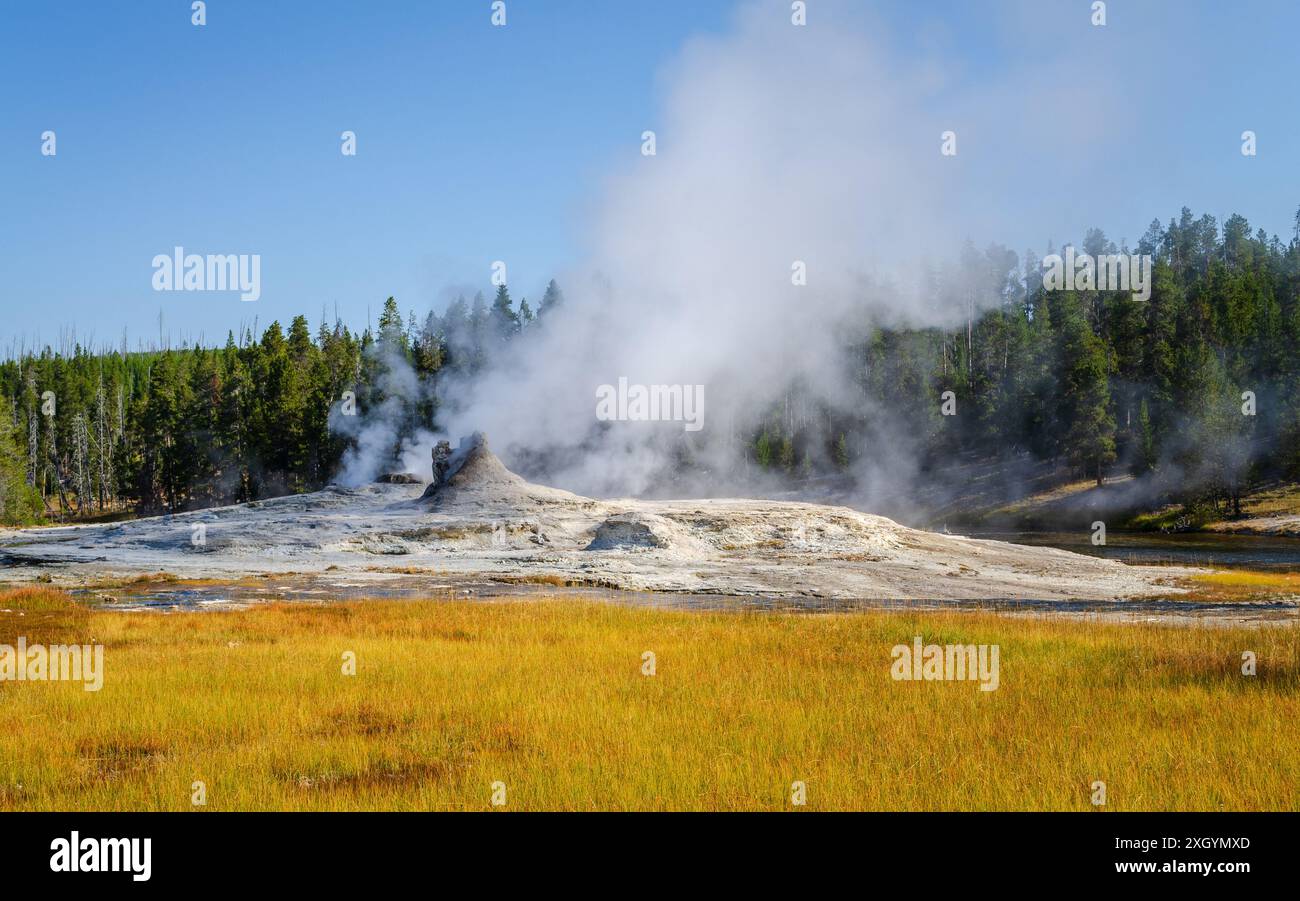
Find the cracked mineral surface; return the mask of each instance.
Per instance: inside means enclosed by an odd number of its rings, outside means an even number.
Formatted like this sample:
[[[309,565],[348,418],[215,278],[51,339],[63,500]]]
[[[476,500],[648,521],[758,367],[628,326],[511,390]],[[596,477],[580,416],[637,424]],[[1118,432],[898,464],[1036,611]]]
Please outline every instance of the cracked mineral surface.
[[[341,488],[207,510],[108,524],[0,531],[0,559],[7,581],[43,580],[73,586],[164,571],[182,579],[231,578],[270,573],[306,573],[343,580],[361,573],[390,572],[597,585],[628,590],[869,600],[1121,600],[1175,591],[1160,582],[1187,570],[1133,566],[1061,550],[928,532],[849,508],[808,503],[742,499],[674,500],[594,499],[527,482],[503,465],[477,434],[452,451],[439,482],[428,486],[397,476],[356,489]]]

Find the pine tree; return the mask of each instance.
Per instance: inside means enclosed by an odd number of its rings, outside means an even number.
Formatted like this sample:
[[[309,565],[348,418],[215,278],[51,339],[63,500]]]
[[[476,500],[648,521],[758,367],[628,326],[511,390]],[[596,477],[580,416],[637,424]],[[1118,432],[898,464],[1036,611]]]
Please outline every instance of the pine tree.
[[[834,459],[837,466],[841,469],[847,469],[850,463],[850,457],[845,433],[841,433],[836,440],[834,447]]]
[[[791,437],[787,435],[782,440],[780,444],[779,459],[779,464],[785,471],[790,472],[793,470],[796,458],[795,454],[794,445]]]
[[[499,285],[490,312],[491,329],[498,340],[508,340],[520,331],[520,322],[519,315],[512,309],[512,302],[506,285]]]
[[[564,295],[553,278],[547,286],[537,313],[539,319],[549,315],[564,304]],[[1300,222],[1300,212],[1298,212],[1296,221]]]
[[[1079,296],[1073,292],[1064,292],[1055,305],[1053,318],[1058,337],[1061,363],[1060,404],[1066,429],[1062,446],[1071,464],[1095,478],[1098,486],[1104,484],[1105,468],[1116,459],[1114,420],[1111,416],[1107,358],[1104,345],[1089,325]]]
[[[384,352],[406,357],[408,349],[406,335],[403,325],[403,318],[394,297],[390,296],[386,299],[383,310],[379,320],[378,342]]]
[[[469,371],[475,375],[486,366],[489,343],[488,332],[490,325],[490,317],[482,292],[476,292],[468,318],[470,338],[469,345]]]
[[[1138,450],[1135,465],[1135,474],[1140,475],[1153,471],[1156,466],[1158,458],[1154,431],[1146,399],[1140,402],[1138,418],[1138,439],[1137,444]]]
[[[19,439],[21,432],[16,428],[12,409],[7,398],[0,393],[0,522],[22,525],[34,523],[40,520],[43,505],[39,493],[27,478],[27,466]]]

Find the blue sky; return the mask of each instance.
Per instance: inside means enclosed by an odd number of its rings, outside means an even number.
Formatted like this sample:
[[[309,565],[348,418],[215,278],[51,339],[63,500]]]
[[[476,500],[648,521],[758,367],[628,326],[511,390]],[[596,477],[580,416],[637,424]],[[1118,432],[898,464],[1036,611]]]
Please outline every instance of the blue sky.
[[[457,289],[488,291],[491,261],[507,260],[512,293],[537,303],[546,280],[582,259],[586,214],[610,171],[638,156],[640,131],[657,126],[663,74],[691,38],[728,32],[733,2],[507,0],[508,26],[492,28],[489,0],[326,2],[210,1],[206,27],[192,27],[188,0],[8,4],[0,20],[0,354],[18,340],[52,342],[67,328],[98,344],[157,337],[159,312],[172,339],[223,341],[227,330],[306,313],[315,325],[323,309],[359,326],[393,293],[405,309],[440,308]],[[899,58],[937,57],[951,74],[947,95],[1015,98],[1019,79],[1028,88],[1045,66],[1060,83],[1060,109],[1025,109],[1029,132],[1046,132],[1063,118],[1096,123],[1087,162],[1053,172],[1053,151],[1069,156],[1069,135],[1031,148],[998,147],[1000,167],[1016,176],[1000,202],[1005,242],[1017,249],[1080,237],[1089,224],[1134,242],[1153,216],[1167,221],[1183,203],[1223,218],[1234,211],[1288,240],[1300,194],[1295,35],[1300,33],[1300,4],[1262,1],[1236,4],[1112,1],[1107,29],[1074,28],[1090,3],[954,2],[875,3],[882,39]],[[263,298],[247,305],[234,294],[153,292],[150,260],[178,244],[197,253],[260,253]],[[983,148],[1033,142],[969,125]],[[1247,127],[1259,132],[1260,156],[1243,159],[1238,134]],[[58,156],[40,156],[40,134],[57,131]],[[343,130],[357,133],[357,156],[339,153]],[[825,8],[810,0],[810,26],[828,27]],[[1132,89],[1089,93],[1097,79]],[[975,146],[963,165],[981,165]]]

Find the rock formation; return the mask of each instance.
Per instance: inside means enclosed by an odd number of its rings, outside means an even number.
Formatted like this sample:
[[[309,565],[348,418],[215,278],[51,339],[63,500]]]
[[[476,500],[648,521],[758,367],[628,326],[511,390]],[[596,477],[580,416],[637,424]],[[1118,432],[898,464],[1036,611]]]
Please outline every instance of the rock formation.
[[[428,591],[453,579],[547,580],[689,594],[903,600],[1110,600],[1172,591],[1164,583],[1177,571],[1140,567],[1068,552],[914,530],[858,510],[801,502],[730,498],[688,500],[596,499],[529,482],[510,471],[490,450],[485,436],[475,432],[454,448],[442,441],[433,450],[433,482],[422,488],[402,476],[355,488],[341,487],[221,508],[124,522],[0,533],[0,565],[12,581],[58,578],[60,584],[132,577],[162,569],[185,578],[243,578],[252,573],[296,573],[339,582],[341,592],[359,578],[380,578],[384,572],[427,573]],[[204,524],[208,543],[199,554],[190,541],[194,524]]]

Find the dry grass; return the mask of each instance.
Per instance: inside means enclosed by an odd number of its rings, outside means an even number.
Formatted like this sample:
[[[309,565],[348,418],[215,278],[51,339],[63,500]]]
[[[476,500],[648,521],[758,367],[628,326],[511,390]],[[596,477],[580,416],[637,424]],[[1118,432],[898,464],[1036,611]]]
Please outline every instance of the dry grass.
[[[1250,494],[1243,500],[1243,511],[1246,515],[1259,517],[1300,514],[1300,484],[1287,483],[1271,485]]]
[[[489,602],[412,601],[276,605],[235,612],[170,614],[85,611],[54,591],[0,594],[0,642],[11,643],[35,624],[66,641],[96,640],[105,644],[105,687],[95,694],[74,683],[0,682],[0,809],[189,809],[193,781],[206,782],[209,809],[488,809],[493,781],[507,784],[507,809],[788,809],[791,782],[806,781],[809,809],[1088,809],[1091,782],[1106,781],[1109,809],[1294,809],[1300,805],[1300,643],[1293,628],[1234,630],[1091,624],[967,614],[852,613],[829,615],[685,613],[569,601]],[[973,682],[896,682],[890,679],[890,648],[919,634],[931,643],[987,643],[1001,646],[1001,688],[981,693]],[[1258,676],[1239,673],[1244,650],[1258,655]],[[656,654],[657,674],[641,675],[645,651]],[[357,675],[340,672],[346,651],[356,653]]]
[[[7,612],[22,615],[55,612],[68,613],[80,609],[71,596],[61,591],[45,588],[23,587],[7,590],[0,594],[0,607]]]
[[[553,573],[526,573],[517,575],[499,574],[494,577],[494,581],[506,584],[535,584],[548,585],[555,587],[581,586],[587,584],[581,580]]]
[[[1179,596],[1179,600],[1228,602],[1275,601],[1280,599],[1300,597],[1300,573],[1250,571],[1246,570],[1227,570],[1191,576],[1182,583],[1191,589],[1189,593]]]
[[[1096,479],[1081,479],[1061,483],[1047,489],[1038,491],[1005,504],[991,511],[991,515],[1005,515],[1014,516],[1035,513],[1041,508],[1097,490]],[[1122,476],[1108,480],[1108,484],[1116,484],[1128,481],[1130,477]]]

